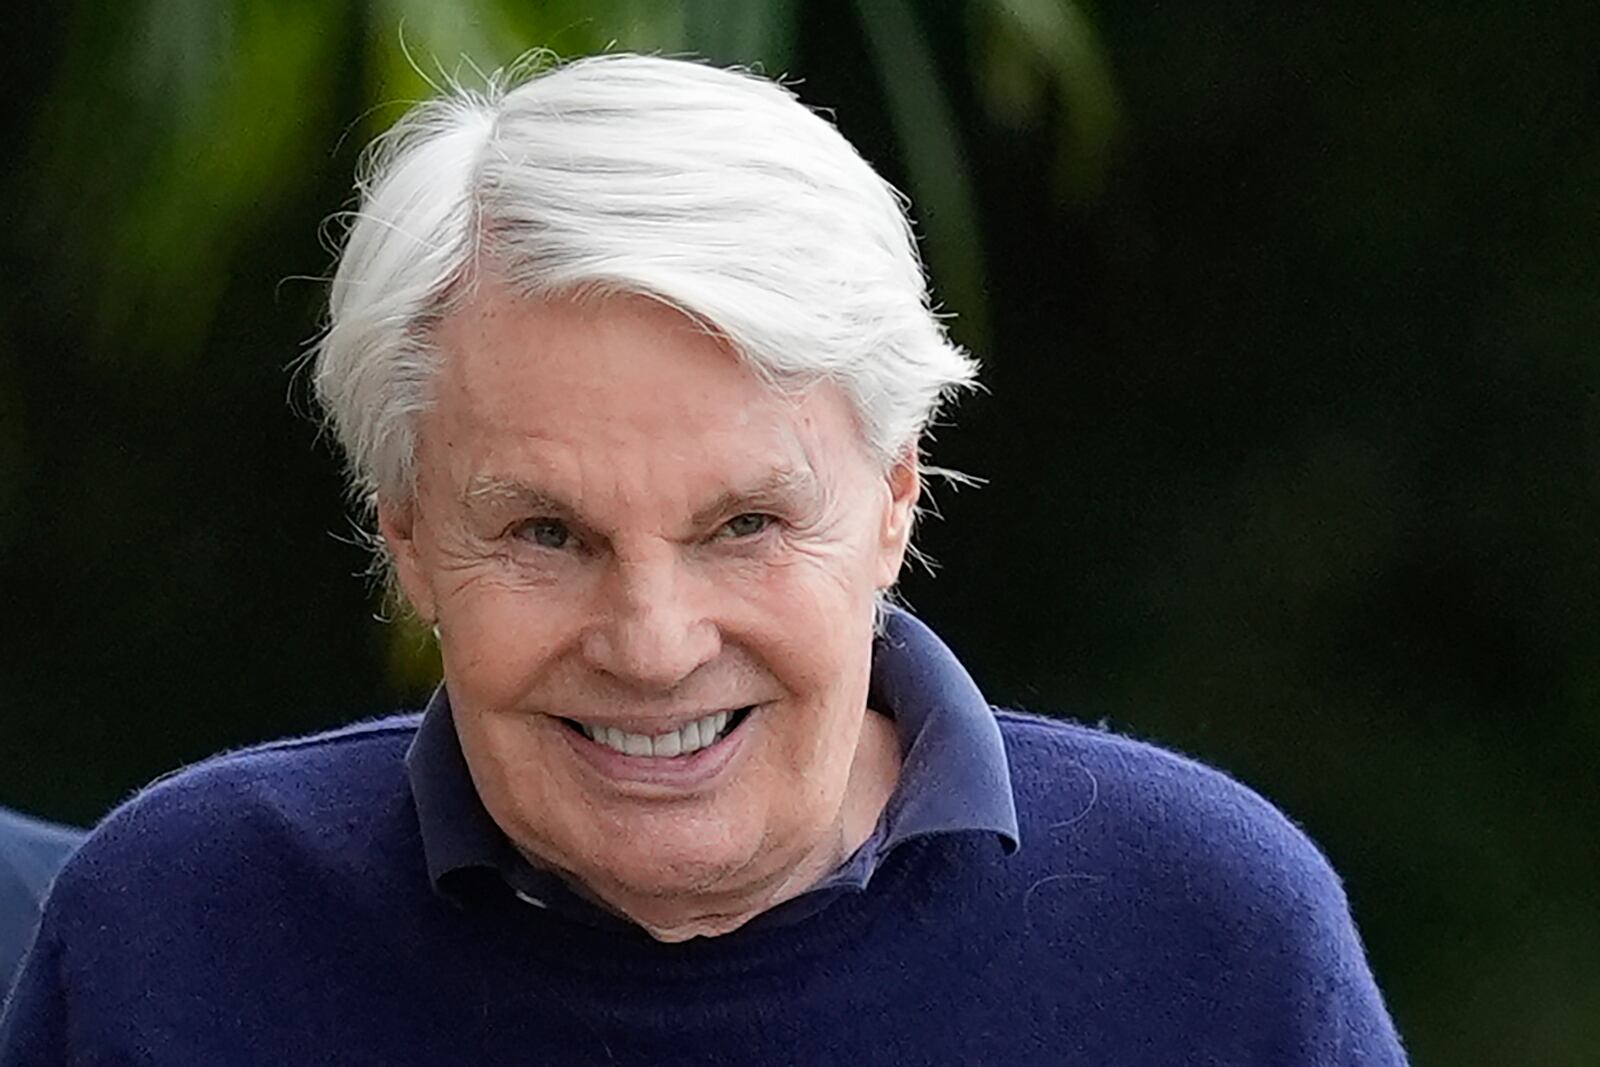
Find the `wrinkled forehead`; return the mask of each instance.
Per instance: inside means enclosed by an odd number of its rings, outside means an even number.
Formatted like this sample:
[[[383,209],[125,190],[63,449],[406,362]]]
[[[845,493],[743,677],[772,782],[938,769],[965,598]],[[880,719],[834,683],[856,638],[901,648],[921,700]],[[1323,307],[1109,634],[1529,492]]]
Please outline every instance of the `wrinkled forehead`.
[[[435,338],[442,357],[432,407],[420,423],[422,449],[449,468],[456,493],[489,498],[532,485],[550,492],[593,492],[613,481],[633,482],[635,493],[652,484],[697,496],[744,491],[752,485],[829,479],[849,457],[866,453],[844,392],[829,383],[783,389],[759,375],[723,340],[671,307],[638,295],[586,299],[526,300],[496,287],[480,293],[442,323]]]
[[[803,415],[815,387],[798,382],[781,385],[758,373],[724,338],[676,309],[649,297],[632,294],[563,296],[535,300],[514,295],[501,283],[490,281],[441,322],[434,339],[442,361],[434,389],[435,404],[489,423],[525,429],[579,422],[595,433],[673,433],[690,421],[707,429],[737,429]]]

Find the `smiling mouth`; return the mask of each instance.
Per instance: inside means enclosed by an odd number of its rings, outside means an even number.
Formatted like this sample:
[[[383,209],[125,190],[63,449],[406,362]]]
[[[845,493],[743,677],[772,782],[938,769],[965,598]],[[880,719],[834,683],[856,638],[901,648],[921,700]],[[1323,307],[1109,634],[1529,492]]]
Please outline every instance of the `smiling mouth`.
[[[600,744],[625,755],[669,759],[687,757],[718,742],[740,727],[754,709],[752,705],[730,711],[717,712],[685,725],[678,729],[655,735],[633,734],[611,727],[564,718],[560,720],[569,728]]]

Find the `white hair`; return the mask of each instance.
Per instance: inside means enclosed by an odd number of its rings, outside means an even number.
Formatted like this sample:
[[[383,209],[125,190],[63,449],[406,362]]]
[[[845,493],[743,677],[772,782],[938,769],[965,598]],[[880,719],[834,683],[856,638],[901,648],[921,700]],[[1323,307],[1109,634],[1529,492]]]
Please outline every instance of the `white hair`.
[[[348,459],[352,492],[370,507],[380,497],[404,500],[412,491],[417,416],[427,408],[440,357],[431,337],[478,270],[490,270],[529,297],[633,292],[666,302],[725,339],[754,370],[779,389],[834,381],[851,401],[867,447],[885,466],[915,447],[945,398],[975,381],[976,363],[947,337],[931,304],[902,197],[873,171],[835,128],[770,79],[684,60],[613,53],[557,65],[524,80],[496,75],[482,92],[456,88],[415,108],[373,146],[331,289],[329,324],[315,351],[315,393]]]

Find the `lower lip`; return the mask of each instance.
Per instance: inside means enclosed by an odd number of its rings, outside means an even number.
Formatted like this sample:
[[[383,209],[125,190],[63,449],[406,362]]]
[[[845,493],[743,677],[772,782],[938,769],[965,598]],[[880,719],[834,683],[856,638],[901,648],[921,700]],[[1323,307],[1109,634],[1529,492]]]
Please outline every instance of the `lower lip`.
[[[558,723],[576,753],[603,776],[616,782],[663,787],[675,792],[693,792],[711,785],[724,772],[743,749],[752,723],[760,708],[753,706],[740,725],[716,742],[688,756],[670,757],[651,757],[627,755]]]

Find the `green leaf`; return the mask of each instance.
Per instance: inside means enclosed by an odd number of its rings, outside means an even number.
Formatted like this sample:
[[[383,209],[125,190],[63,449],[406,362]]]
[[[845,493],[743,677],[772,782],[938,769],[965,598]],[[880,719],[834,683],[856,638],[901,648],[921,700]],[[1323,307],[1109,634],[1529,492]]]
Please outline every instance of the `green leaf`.
[[[881,77],[891,117],[902,148],[909,190],[921,221],[926,261],[938,288],[959,316],[952,324],[952,334],[972,349],[987,350],[988,306],[980,231],[969,172],[952,108],[942,88],[940,74],[922,29],[906,0],[857,0],[856,8]]]
[[[1108,60],[1091,19],[1071,0],[994,0],[977,8],[986,18],[979,83],[993,115],[1016,126],[1033,123],[1048,95],[1058,102],[1064,128],[1058,139],[1057,178],[1063,195],[1078,204],[1092,201],[1103,189],[1111,151],[1121,127],[1121,107]]]
[[[331,93],[339,37],[325,4],[303,1],[190,11],[187,5],[167,0],[144,9],[149,31],[127,58],[131,89],[166,106],[136,113],[113,135],[134,150],[128,169],[88,179],[114,206],[103,221],[105,236],[78,230],[79,255],[99,260],[106,280],[99,288],[96,325],[106,351],[125,355],[157,351],[178,359],[197,350],[220,300],[235,251],[309,169],[312,155],[326,151],[323,103]],[[92,145],[71,143],[69,134],[58,158],[68,162],[94,150]],[[185,9],[180,18],[158,18],[175,7]]]

